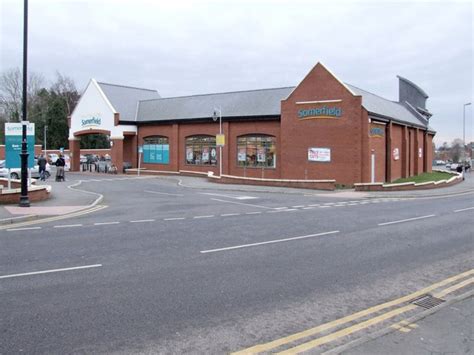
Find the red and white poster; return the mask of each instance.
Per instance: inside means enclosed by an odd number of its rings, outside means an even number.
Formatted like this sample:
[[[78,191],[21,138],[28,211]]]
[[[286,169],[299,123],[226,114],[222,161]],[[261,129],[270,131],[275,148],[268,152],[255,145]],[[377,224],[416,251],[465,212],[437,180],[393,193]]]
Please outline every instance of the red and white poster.
[[[330,162],[331,160],[331,152],[330,148],[309,148],[308,151],[308,161],[325,162]]]
[[[399,150],[398,148],[394,148],[393,151],[393,159],[395,160],[399,160]]]

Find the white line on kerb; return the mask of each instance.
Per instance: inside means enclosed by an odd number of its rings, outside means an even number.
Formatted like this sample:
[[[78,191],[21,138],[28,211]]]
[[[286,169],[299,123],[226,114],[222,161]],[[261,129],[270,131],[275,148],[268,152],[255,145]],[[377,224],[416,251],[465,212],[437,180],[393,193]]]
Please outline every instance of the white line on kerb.
[[[149,222],[153,222],[156,220],[154,219],[145,219],[143,220],[134,220],[129,222],[132,223],[142,223]]]
[[[84,225],[81,224],[73,224],[69,225],[57,225],[53,227],[55,228],[59,228],[80,227]]]
[[[115,221],[113,222],[99,222],[93,224],[95,225],[109,225],[118,224],[121,222]]]
[[[302,239],[312,238],[326,235],[339,233],[339,231],[329,231],[331,232],[326,232],[315,234],[301,236],[289,238],[274,240],[263,242],[234,246],[222,248],[207,250],[200,251],[200,253],[208,253],[238,249],[257,246],[268,244],[270,244],[290,241]]]
[[[7,229],[7,231],[16,231],[33,230],[38,230],[42,228],[40,227],[26,227],[24,228],[19,228]]]
[[[90,265],[74,267],[57,269],[48,270],[40,271],[25,273],[6,275],[0,276],[0,279],[12,278],[17,277],[33,275],[50,273],[67,271],[83,269],[100,267],[103,265],[101,264],[93,264],[95,265]]]
[[[423,219],[434,217],[436,215],[428,215],[424,216],[417,217],[401,220],[399,220],[390,222],[380,223],[377,225],[381,226],[393,224],[406,222]]]
[[[454,210],[455,213],[465,211],[474,209],[474,207],[471,207],[462,209],[456,210]]]
[[[195,216],[192,218],[196,219],[209,218],[215,217],[215,215],[203,215],[201,216]]]

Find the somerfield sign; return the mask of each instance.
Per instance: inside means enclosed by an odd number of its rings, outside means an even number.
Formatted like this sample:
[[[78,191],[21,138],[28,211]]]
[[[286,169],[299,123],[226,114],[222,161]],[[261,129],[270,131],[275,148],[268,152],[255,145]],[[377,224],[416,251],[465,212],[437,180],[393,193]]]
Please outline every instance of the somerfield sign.
[[[301,119],[325,118],[338,118],[342,116],[342,109],[339,107],[330,107],[324,106],[320,108],[300,109],[298,112],[298,117]]]
[[[97,117],[91,117],[93,118],[82,119],[81,121],[81,125],[82,127],[93,126],[100,126],[101,124],[101,118]]]

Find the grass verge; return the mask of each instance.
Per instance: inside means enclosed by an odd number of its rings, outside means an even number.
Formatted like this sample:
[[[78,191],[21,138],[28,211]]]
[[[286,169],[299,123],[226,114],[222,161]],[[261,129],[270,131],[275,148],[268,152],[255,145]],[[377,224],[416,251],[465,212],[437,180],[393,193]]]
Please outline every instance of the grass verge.
[[[402,178],[395,181],[392,183],[404,183],[408,182],[421,183],[431,181],[447,180],[451,178],[453,175],[448,173],[442,172],[432,172],[430,173],[425,173],[407,178]]]

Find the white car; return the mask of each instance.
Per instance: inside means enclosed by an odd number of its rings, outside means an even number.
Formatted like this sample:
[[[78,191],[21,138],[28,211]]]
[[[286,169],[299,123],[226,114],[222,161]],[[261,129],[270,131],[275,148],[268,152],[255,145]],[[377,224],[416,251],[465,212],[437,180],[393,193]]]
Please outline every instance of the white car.
[[[8,178],[8,170],[5,166],[5,160],[0,160],[0,177]],[[10,169],[10,177],[13,179],[20,179],[21,173],[21,169],[19,168],[14,168]],[[37,165],[37,161],[35,158],[35,164],[33,168],[31,168],[31,176],[34,178],[39,178],[39,166]],[[51,174],[51,168],[49,164],[46,165],[45,176],[47,178],[49,178]]]
[[[48,159],[51,164],[55,164],[57,160],[59,157],[59,155],[55,153],[51,153],[49,154],[48,155]]]

